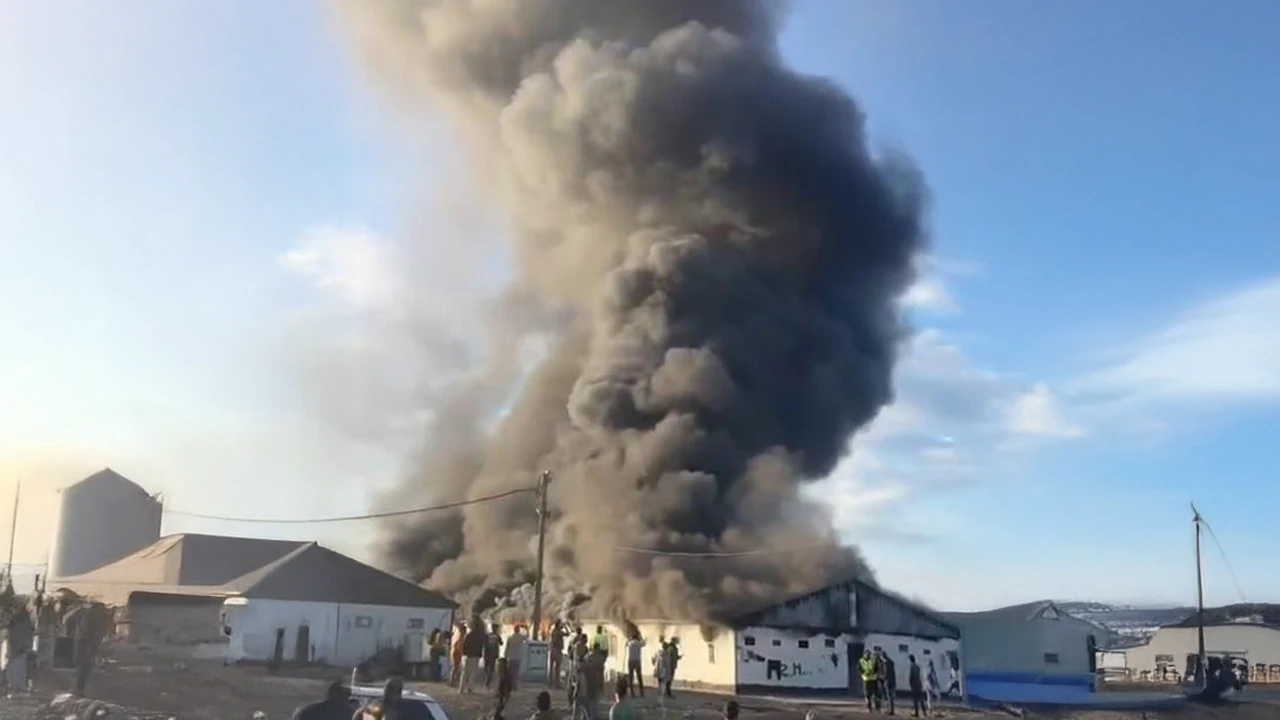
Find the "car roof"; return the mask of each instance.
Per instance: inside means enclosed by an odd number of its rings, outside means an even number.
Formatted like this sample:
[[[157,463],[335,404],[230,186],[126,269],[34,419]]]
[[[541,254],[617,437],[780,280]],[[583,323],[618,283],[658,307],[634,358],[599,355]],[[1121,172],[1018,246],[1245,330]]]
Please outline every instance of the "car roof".
[[[358,697],[362,699],[369,698],[381,697],[384,691],[384,687],[375,685],[352,685],[350,689],[352,697]],[[403,698],[409,700],[414,700],[435,705],[439,704],[433,697],[426,693],[411,689],[405,688],[402,693]]]

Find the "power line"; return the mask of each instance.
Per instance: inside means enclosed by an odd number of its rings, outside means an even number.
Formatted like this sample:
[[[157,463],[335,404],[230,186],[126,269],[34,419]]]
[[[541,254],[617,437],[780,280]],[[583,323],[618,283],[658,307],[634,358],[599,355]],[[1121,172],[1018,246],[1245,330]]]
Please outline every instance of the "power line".
[[[1246,596],[1228,559],[1224,549],[1218,539],[1210,524],[1202,516],[1201,521],[1207,530],[1216,547],[1238,593],[1242,602],[1246,602]]]
[[[317,518],[249,518],[211,515],[164,508],[166,514],[192,518],[228,522],[264,524],[318,524],[399,517],[457,508],[469,505],[492,501],[520,494],[536,492],[535,488],[522,488],[450,503],[392,511],[345,516]]]
[[[630,546],[614,546],[615,550],[653,556],[705,558],[720,558],[741,557],[806,551],[830,546],[825,543],[782,548],[761,548],[743,551],[721,552],[708,551],[704,552],[684,551],[668,551]]]

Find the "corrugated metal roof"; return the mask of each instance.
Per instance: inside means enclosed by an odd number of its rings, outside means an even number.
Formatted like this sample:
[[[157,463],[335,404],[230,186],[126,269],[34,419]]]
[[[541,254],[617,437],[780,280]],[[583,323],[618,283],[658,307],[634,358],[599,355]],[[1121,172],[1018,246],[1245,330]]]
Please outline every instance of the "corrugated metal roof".
[[[191,534],[181,534],[162,538],[151,545],[115,562],[79,576],[61,579],[63,583],[130,583],[181,586],[199,585],[212,586],[222,585],[277,560],[305,544],[304,542]]]
[[[456,604],[444,596],[314,543],[308,543],[276,561],[229,583],[225,587],[247,598],[312,601],[389,606],[455,608]]]
[[[449,598],[311,542],[274,540],[190,534],[169,536],[112,564],[83,575],[59,580],[61,586],[97,593],[108,591],[113,600],[121,600],[136,592],[159,594],[220,596],[414,607],[457,607]]]

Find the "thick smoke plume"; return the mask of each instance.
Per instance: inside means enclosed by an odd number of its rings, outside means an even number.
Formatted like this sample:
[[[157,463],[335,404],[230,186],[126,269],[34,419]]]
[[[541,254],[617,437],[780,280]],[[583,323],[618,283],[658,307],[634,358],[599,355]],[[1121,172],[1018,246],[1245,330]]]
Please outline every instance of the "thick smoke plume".
[[[439,405],[423,461],[396,497],[401,501],[455,501],[536,484],[540,470],[552,471],[547,560],[550,609],[589,599],[598,613],[707,620],[869,571],[856,550],[839,544],[825,509],[801,497],[802,486],[831,472],[852,438],[891,398],[891,375],[903,330],[895,301],[912,281],[912,260],[923,248],[924,187],[910,165],[871,156],[859,107],[834,84],[787,69],[777,49],[778,0],[339,0],[339,17],[365,65],[413,110],[426,109],[451,119],[472,153],[472,182],[509,221],[523,322],[503,317],[507,340],[535,331],[552,340],[546,358],[523,379],[500,357],[493,373],[479,374]],[[534,565],[534,497],[521,496],[388,525],[384,547],[389,563],[479,609],[527,604]],[[690,557],[688,553],[740,553],[730,557]]]

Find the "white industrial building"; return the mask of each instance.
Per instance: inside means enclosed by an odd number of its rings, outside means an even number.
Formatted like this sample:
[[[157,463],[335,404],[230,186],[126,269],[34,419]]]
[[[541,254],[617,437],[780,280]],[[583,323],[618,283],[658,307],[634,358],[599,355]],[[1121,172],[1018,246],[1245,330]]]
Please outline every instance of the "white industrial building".
[[[116,607],[117,632],[134,642],[190,655],[235,661],[272,659],[279,641],[283,660],[353,666],[386,646],[418,647],[433,629],[447,629],[453,624],[454,603],[440,595],[311,542],[187,534],[159,537],[159,502],[141,488],[108,469],[65,489],[55,543],[60,573],[52,573],[51,589],[66,588]],[[69,568],[89,568],[79,573],[65,572]]]
[[[641,620],[634,623],[646,643],[643,662],[648,683],[652,674],[653,658],[663,639],[677,639],[682,655],[676,677],[676,685],[744,693],[862,694],[861,681],[856,662],[865,648],[883,648],[895,661],[900,689],[907,688],[908,656],[914,654],[922,666],[933,660],[944,683],[951,664],[960,665],[960,634],[957,628],[928,611],[861,581],[850,581],[813,591],[779,604],[745,614],[721,625],[703,625],[672,620]],[[598,623],[604,626],[611,639],[607,671],[625,674],[625,630],[620,624],[587,619],[580,622],[590,637]]]
[[[1096,667],[1096,649],[1109,641],[1109,631],[1089,621],[1072,616],[1051,601],[1040,601],[987,611],[943,613],[943,617],[960,628],[963,638],[965,664],[964,675],[970,696],[995,701],[1034,702],[1053,702],[1066,701],[1093,692]]]
[[[1245,661],[1249,665],[1251,679],[1255,682],[1280,682],[1280,626],[1247,621],[1207,623],[1205,629],[1205,646],[1207,655],[1233,658]],[[1135,679],[1158,679],[1184,675],[1192,657],[1198,654],[1198,638],[1195,616],[1181,623],[1160,628],[1143,644],[1123,649],[1125,671]]]
[[[98,598],[118,608],[117,629],[135,643],[185,650],[194,655],[223,658],[229,661],[272,659],[279,636],[284,660],[352,666],[383,648],[397,646],[418,647],[433,629],[447,630],[452,624],[455,605],[442,596],[312,542],[297,542],[187,534],[167,537],[115,563],[86,574],[56,581],[56,585]]]

